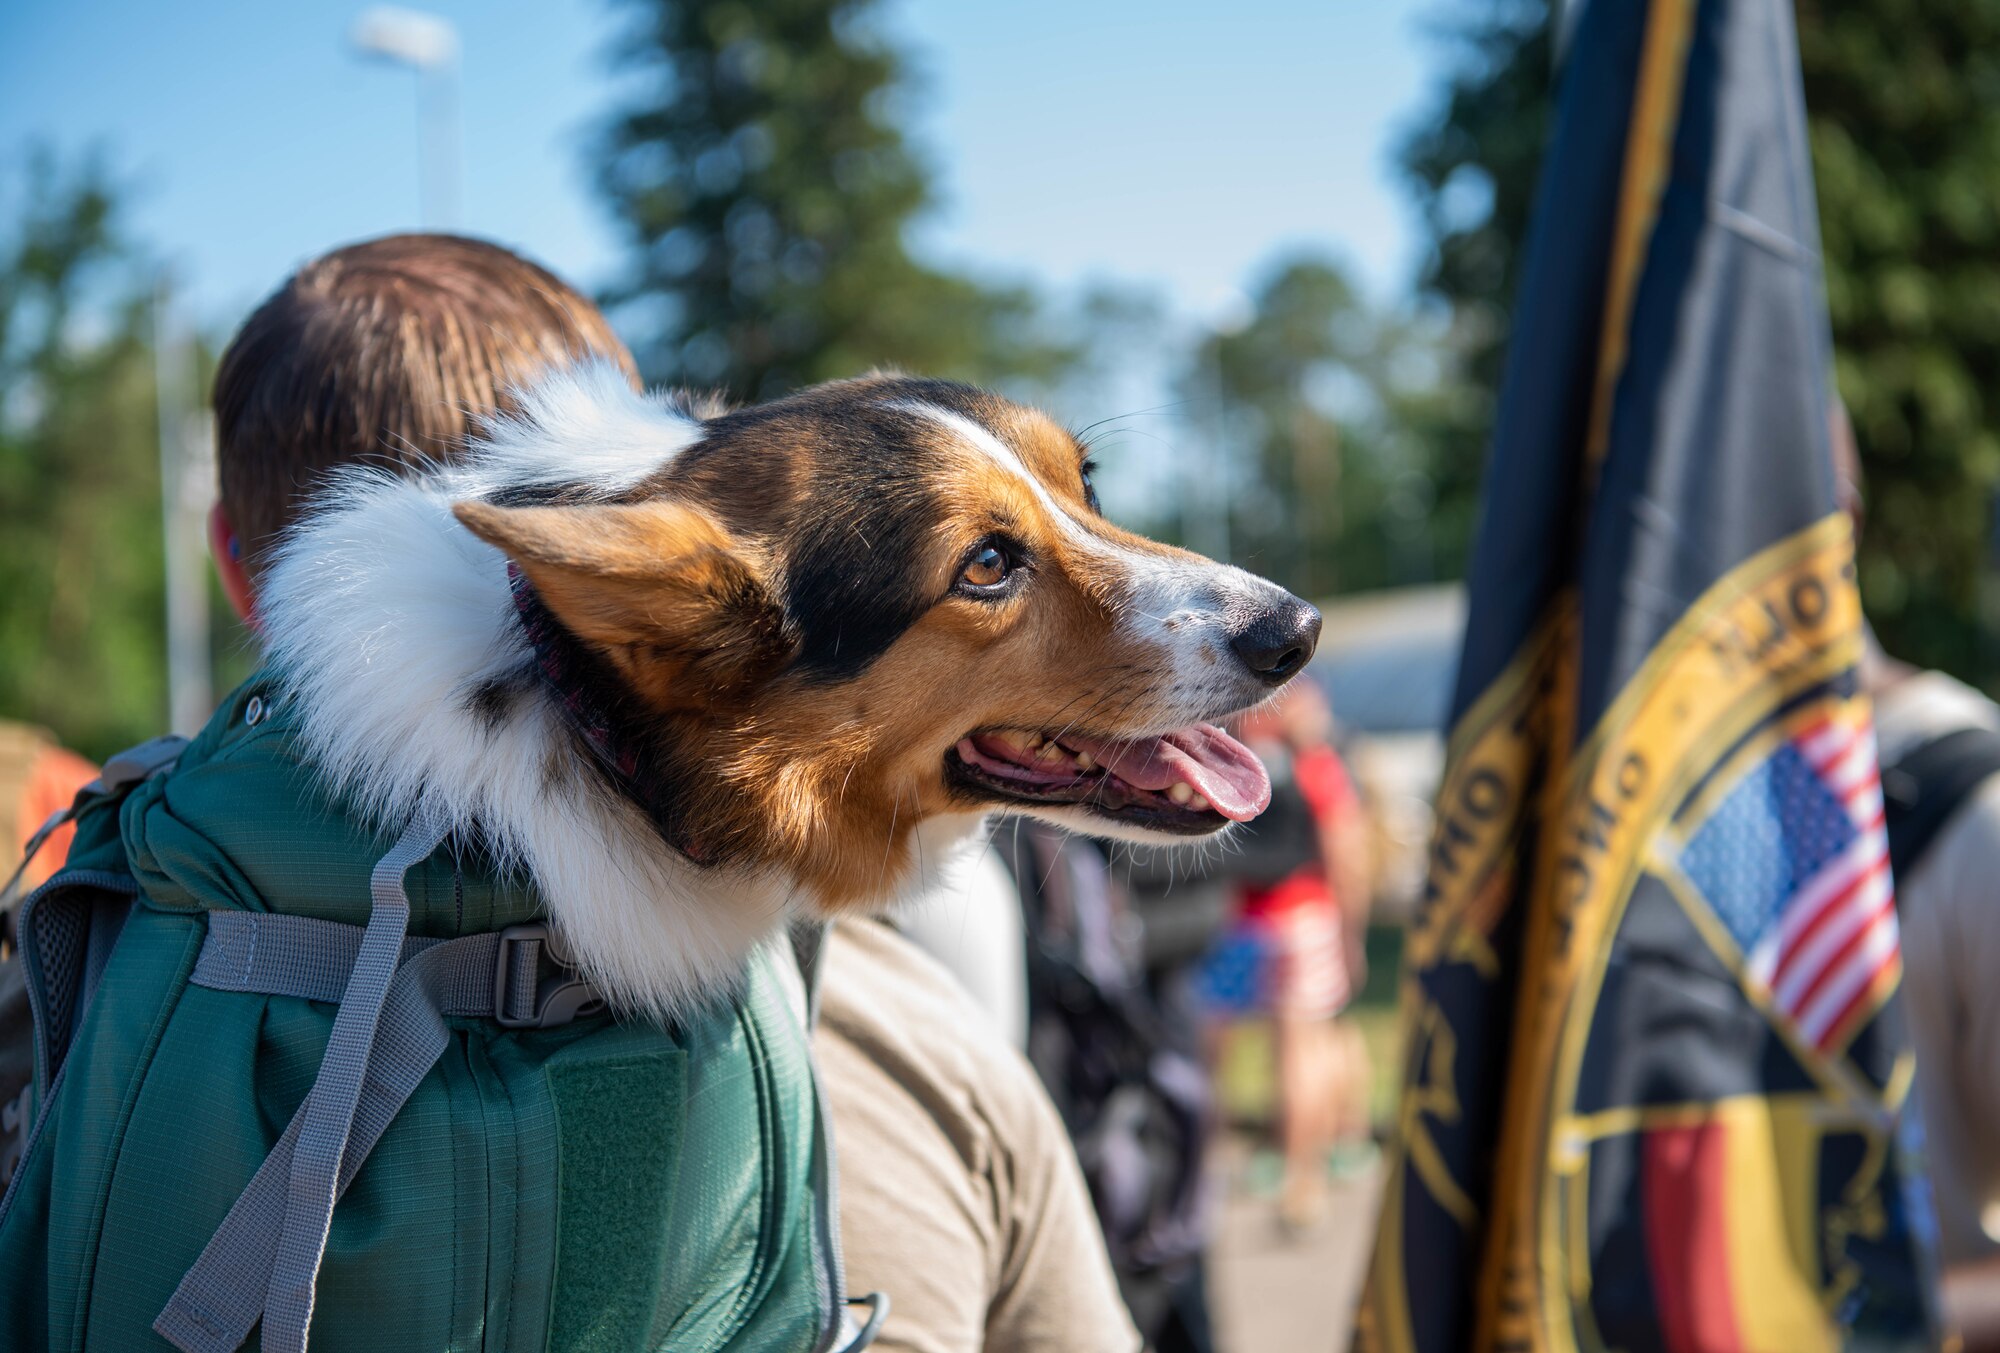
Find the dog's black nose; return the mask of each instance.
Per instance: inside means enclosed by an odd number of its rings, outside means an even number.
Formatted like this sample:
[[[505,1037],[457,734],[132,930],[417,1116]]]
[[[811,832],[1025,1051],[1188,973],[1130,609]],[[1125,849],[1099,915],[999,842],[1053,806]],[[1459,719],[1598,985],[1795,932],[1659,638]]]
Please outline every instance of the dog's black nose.
[[[1246,626],[1231,635],[1231,647],[1255,676],[1273,687],[1283,684],[1303,668],[1314,652],[1323,620],[1315,607],[1288,595],[1285,601],[1256,615]]]

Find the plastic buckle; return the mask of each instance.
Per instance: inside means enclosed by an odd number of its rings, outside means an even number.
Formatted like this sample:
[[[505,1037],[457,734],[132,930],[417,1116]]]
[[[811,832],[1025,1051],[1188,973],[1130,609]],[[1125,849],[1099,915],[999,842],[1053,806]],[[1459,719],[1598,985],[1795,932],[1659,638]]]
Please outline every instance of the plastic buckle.
[[[606,1002],[571,965],[548,924],[536,922],[507,927],[500,932],[495,963],[493,1019],[504,1028],[554,1028],[603,1011]],[[532,955],[533,990],[527,1016],[511,1015],[516,1005],[515,967],[517,946],[531,943],[538,946]]]

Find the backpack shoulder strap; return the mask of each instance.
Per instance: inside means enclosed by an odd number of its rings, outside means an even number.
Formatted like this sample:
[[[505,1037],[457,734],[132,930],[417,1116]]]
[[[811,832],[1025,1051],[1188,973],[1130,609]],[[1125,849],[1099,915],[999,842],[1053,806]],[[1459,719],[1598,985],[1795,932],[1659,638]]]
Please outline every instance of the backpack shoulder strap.
[[[10,949],[0,981],[0,1038],[26,1046],[27,1056],[10,1055],[0,1093],[0,1188],[8,1185],[39,1124],[40,1112],[128,913],[138,885],[125,870],[63,868],[16,907],[16,890],[29,862],[60,827],[101,806],[116,805],[135,785],[174,766],[187,739],[170,736],[152,740],[108,759],[97,778],[79,790],[71,804],[45,821],[28,843],[22,860],[0,887],[0,942]]]
[[[118,870],[65,868],[59,871],[24,901],[15,922],[35,1029],[38,1086],[45,1089],[56,1073],[124,921],[138,886],[121,866]],[[136,785],[173,767],[186,743],[185,739],[167,735],[110,757],[98,778],[80,790],[70,807],[50,820],[29,845],[31,855],[57,827],[103,805],[117,804]]]
[[[874,1344],[890,1308],[888,1295],[878,1292],[857,1296],[848,1295],[839,1228],[838,1159],[829,1102],[812,1039],[819,1022],[830,922],[800,919],[791,926],[789,952],[780,955],[774,970],[782,986],[790,988],[795,980],[800,989],[791,993],[803,1017],[804,1046],[816,1097],[816,1130],[819,1140],[815,1149],[812,1184],[815,1201],[815,1247],[827,1292],[833,1302],[832,1319],[823,1331],[814,1353],[858,1353]],[[867,1318],[859,1323],[852,1316],[856,1307],[866,1308]]]
[[[1882,772],[1886,827],[1894,876],[1902,880],[1912,874],[1935,839],[1977,789],[2000,770],[2000,731],[1983,728],[1959,729],[1916,747]]]

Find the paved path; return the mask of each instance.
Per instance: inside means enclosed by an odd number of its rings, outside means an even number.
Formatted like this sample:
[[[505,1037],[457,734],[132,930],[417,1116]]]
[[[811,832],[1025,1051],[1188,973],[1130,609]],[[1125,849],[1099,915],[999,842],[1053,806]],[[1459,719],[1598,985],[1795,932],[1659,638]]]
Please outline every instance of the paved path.
[[[1335,1184],[1329,1218],[1316,1232],[1296,1240],[1287,1239],[1276,1225],[1273,1203],[1232,1186],[1223,1205],[1211,1261],[1211,1297],[1222,1353],[1342,1353],[1346,1348],[1372,1242],[1380,1184],[1377,1173]],[[1241,1176],[1242,1154],[1225,1146],[1220,1167],[1233,1177]]]

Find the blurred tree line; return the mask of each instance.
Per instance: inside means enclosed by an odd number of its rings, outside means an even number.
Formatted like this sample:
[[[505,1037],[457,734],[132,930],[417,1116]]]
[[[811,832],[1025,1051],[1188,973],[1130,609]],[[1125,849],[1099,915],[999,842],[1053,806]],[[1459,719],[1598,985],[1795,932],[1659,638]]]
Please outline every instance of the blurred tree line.
[[[51,727],[67,744],[98,758],[160,730],[165,721],[165,597],[152,319],[155,271],[125,236],[114,185],[96,161],[65,166],[47,152],[33,152],[0,187],[7,212],[0,220],[0,540],[0,714]],[[234,657],[234,625],[218,628],[216,646]]]
[[[1796,11],[1839,389],[1851,412],[1867,475],[1868,517],[1859,570],[1865,606],[1887,649],[1910,660],[1994,684],[1992,638],[2000,629],[1992,587],[1994,492],[2000,476],[2000,200],[2000,7],[1996,0],[1862,0],[1840,5],[1800,0]],[[1422,285],[1457,315],[1473,397],[1484,405],[1465,431],[1479,439],[1490,418],[1534,183],[1551,116],[1551,12],[1547,0],[1504,0],[1456,9],[1442,28],[1453,70],[1435,117],[1408,140],[1403,156],[1434,246]]]
[[[738,400],[766,399],[811,382],[887,365],[980,382],[1100,416],[1124,411],[1091,404],[1086,381],[1113,366],[1139,330],[1168,322],[1157,302],[1107,287],[1060,308],[1025,288],[951,273],[912,257],[907,230],[934,201],[933,176],[901,130],[913,102],[906,62],[880,30],[877,0],[626,0],[618,59],[643,91],[616,114],[602,140],[597,179],[631,243],[630,269],[607,296],[652,380],[721,388]],[[1371,309],[1333,259],[1309,255],[1279,260],[1261,281],[1248,324],[1231,333],[1189,334],[1177,359],[1180,414],[1169,435],[1113,458],[1106,471],[1179,478],[1177,502],[1140,525],[1196,544],[1205,535],[1228,540],[1234,557],[1312,593],[1455,576],[1469,537],[1478,458],[1464,429],[1476,416],[1456,381],[1449,326]],[[1219,536],[1191,516],[1225,515]]]
[[[622,0],[625,27],[615,60],[645,91],[612,119],[601,141],[597,179],[632,248],[628,273],[608,294],[650,381],[722,389],[739,401],[762,401],[815,382],[888,366],[983,382],[1056,376],[1076,351],[1048,336],[1035,295],[1025,287],[996,285],[926,264],[907,247],[908,228],[934,201],[933,176],[903,134],[909,105],[905,61],[880,29],[876,0]]]
[[[1116,495],[1134,526],[1226,553],[1310,596],[1453,578],[1463,571],[1530,201],[1553,103],[1549,0],[1499,0],[1451,12],[1439,27],[1446,77],[1438,100],[1399,148],[1429,251],[1417,299],[1387,305],[1362,293],[1332,255],[1291,252],[1250,278],[1247,312],[1206,326],[1175,317],[1159,296],[1108,287],[1060,298],[939,264],[911,251],[909,232],[935,201],[934,173],[906,134],[918,93],[874,0],[620,0],[619,95],[591,151],[598,186],[627,239],[626,266],[604,297],[652,380],[716,387],[743,401],[884,364],[978,381],[1046,402],[1085,425],[1108,473],[1146,490]],[[2000,177],[2000,0],[1954,0],[1913,11],[1900,0],[1804,1],[1798,15],[1840,370],[1871,478],[1863,589],[1886,642],[1903,655],[1970,674],[1980,660],[1990,509],[2000,462],[2000,323],[2000,203],[1989,186]],[[150,297],[159,271],[123,231],[118,190],[95,165],[0,148],[0,289],[0,717],[30,718],[97,756],[155,732],[165,721],[159,486]],[[1135,353],[1159,367],[1174,392],[1165,411],[1127,407]],[[218,603],[215,645],[224,679],[244,671],[246,646]]]
[[[1453,578],[1461,573],[1476,510],[1478,447],[1463,433],[1479,408],[1466,384],[1452,332],[1431,315],[1372,306],[1333,259],[1311,254],[1278,259],[1258,281],[1247,322],[1199,338],[1180,380],[1193,436],[1220,447],[1233,480],[1222,499],[1231,558],[1312,597]],[[1202,545],[1193,523],[1182,521],[1179,532],[1191,544]]]

